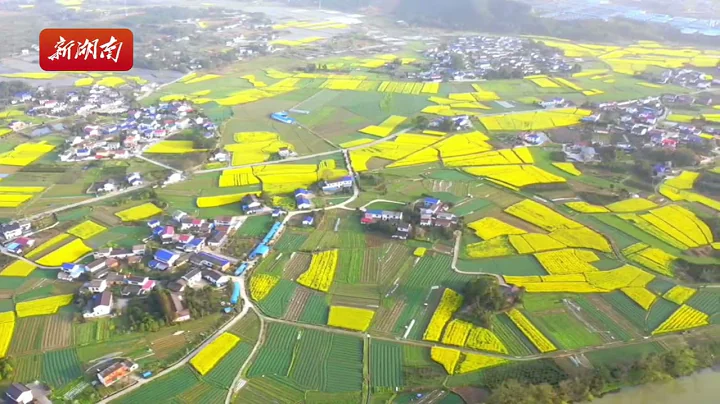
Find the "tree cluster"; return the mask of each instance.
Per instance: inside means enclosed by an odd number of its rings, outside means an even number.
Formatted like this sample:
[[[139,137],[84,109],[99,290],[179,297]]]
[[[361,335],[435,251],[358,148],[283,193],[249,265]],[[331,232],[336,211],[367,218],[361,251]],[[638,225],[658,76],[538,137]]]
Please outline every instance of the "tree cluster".
[[[221,302],[223,300],[224,294],[216,291],[209,287],[205,287],[205,288],[197,290],[191,288],[187,288],[184,294],[184,303],[189,310],[192,318],[200,318],[210,314],[216,313],[220,311],[222,307]]]
[[[125,313],[125,317],[127,322],[128,331],[155,332],[168,323],[168,313],[171,307],[169,292],[157,289],[152,291],[148,297],[143,299],[132,299],[128,305]]]
[[[509,379],[493,390],[487,403],[493,404],[535,404],[539,403],[556,404],[572,402],[586,402],[605,393],[608,386],[632,386],[649,383],[666,381],[671,379],[690,375],[696,371],[712,366],[720,361],[717,355],[720,350],[720,342],[711,343],[676,349],[656,354],[651,354],[632,361],[625,361],[596,368],[573,378],[569,378],[556,384],[533,384],[523,380]]]
[[[492,319],[495,314],[501,311],[509,309],[521,299],[521,296],[508,296],[503,289],[498,283],[497,279],[493,277],[481,277],[468,282],[462,292],[464,299],[464,307],[458,312],[458,317],[462,319],[483,327],[489,327]]]

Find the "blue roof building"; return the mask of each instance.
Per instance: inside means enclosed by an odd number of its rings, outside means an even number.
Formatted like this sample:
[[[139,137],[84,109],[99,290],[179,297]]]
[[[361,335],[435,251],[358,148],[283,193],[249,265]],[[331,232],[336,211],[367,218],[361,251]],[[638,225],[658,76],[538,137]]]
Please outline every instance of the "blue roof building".
[[[248,264],[247,263],[243,263],[238,266],[234,273],[235,276],[239,276],[243,274],[247,269]]]
[[[264,244],[261,243],[252,251],[249,257],[251,260],[260,257],[266,257],[270,250],[268,246]]]
[[[178,259],[179,255],[177,253],[163,249],[159,249],[155,254],[154,256],[155,260],[171,265],[175,262],[174,261]]]
[[[296,120],[288,115],[286,112],[276,112],[271,114],[271,118],[277,121],[287,124],[295,124]]]
[[[310,193],[310,191],[300,188],[302,189],[297,189],[294,194],[295,196],[296,197],[300,195],[309,195]]]
[[[308,209],[312,207],[312,205],[308,199],[302,196],[297,196],[296,199],[297,208],[300,209]]]

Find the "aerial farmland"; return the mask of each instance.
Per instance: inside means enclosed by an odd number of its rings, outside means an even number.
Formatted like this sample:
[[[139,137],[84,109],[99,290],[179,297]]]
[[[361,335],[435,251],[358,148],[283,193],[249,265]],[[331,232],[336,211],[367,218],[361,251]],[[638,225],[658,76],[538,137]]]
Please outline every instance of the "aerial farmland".
[[[686,375],[717,364],[720,317],[720,166],[717,160],[720,132],[720,50],[644,40],[609,44],[539,36],[504,37],[446,31],[436,35],[388,20],[321,12],[303,19],[274,12],[245,14],[239,6],[203,6],[192,12],[206,17],[168,20],[217,52],[211,66],[196,66],[196,58],[173,58],[172,74],[49,72],[20,71],[2,74],[1,86],[19,90],[2,99],[0,145],[0,383],[6,391],[23,388],[58,402],[104,403],[173,402],[229,403],[503,403],[517,391],[547,389],[561,402],[580,402],[634,385]],[[82,9],[82,1],[61,6]]]

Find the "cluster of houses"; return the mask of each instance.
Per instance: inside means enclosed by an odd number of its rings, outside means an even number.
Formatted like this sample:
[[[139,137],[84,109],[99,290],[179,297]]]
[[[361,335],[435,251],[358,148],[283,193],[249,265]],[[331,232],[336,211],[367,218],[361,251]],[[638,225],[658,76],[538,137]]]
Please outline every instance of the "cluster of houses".
[[[454,214],[448,212],[450,206],[438,199],[434,198],[426,197],[417,204],[420,214],[420,218],[419,225],[427,227],[436,227],[449,228],[458,224],[458,217]]]
[[[69,147],[58,156],[62,162],[80,161],[113,158],[125,159],[141,153],[144,149],[157,142],[180,131],[192,128],[203,131],[205,137],[210,138],[215,137],[216,125],[206,118],[198,114],[189,103],[181,101],[174,101],[170,103],[161,103],[157,105],[129,111],[126,119],[120,123],[103,125],[88,125],[83,128],[83,134],[67,140]]]
[[[674,148],[682,144],[701,144],[708,139],[712,139],[714,134],[720,133],[720,129],[712,126],[699,126],[687,123],[672,122],[666,119],[670,115],[670,110],[667,105],[673,103],[693,102],[693,97],[684,95],[665,95],[661,97],[649,97],[644,99],[625,102],[600,105],[600,113],[612,113],[618,118],[604,129],[604,133],[623,135],[629,141],[616,145],[620,149],[631,151],[635,148],[634,144],[644,147],[651,147]],[[599,117],[598,113],[595,117]]]
[[[436,198],[427,197],[415,203],[415,208],[419,214],[419,218],[415,224],[421,227],[452,228],[458,224],[458,217],[454,214],[448,212],[450,205]],[[360,224],[368,225],[380,222],[387,222],[394,225],[395,231],[391,236],[393,239],[406,240],[410,237],[413,226],[412,220],[405,217],[404,213],[399,211],[381,210],[365,210],[360,220]]]
[[[145,183],[143,178],[140,173],[135,172],[127,175],[122,179],[110,178],[93,184],[88,191],[92,193],[97,193],[97,194],[113,192],[131,187],[136,187],[141,186]]]
[[[665,70],[660,76],[655,79],[651,80],[660,84],[672,84],[688,88],[697,89],[709,89],[714,86],[720,86],[720,79],[715,79],[712,75],[702,72],[690,69],[673,69],[671,70]]]
[[[457,37],[445,46],[432,48],[424,52],[425,57],[432,61],[429,67],[420,73],[414,73],[409,78],[440,82],[444,80],[467,81],[496,78],[503,71],[513,71],[520,79],[524,76],[543,73],[566,73],[572,70],[574,64],[558,53],[549,56],[539,51],[531,40],[522,38],[486,36],[477,36],[473,37]],[[456,58],[461,58],[463,66],[457,66]]]
[[[229,236],[239,227],[241,223],[238,217],[230,216],[222,216],[210,221],[193,217],[182,211],[174,211],[171,222],[163,225],[159,219],[150,220],[147,224],[152,230],[152,236],[163,246],[169,245],[182,252],[191,253],[199,251],[206,246],[215,249],[220,248],[227,240]],[[164,266],[159,266],[155,269],[165,270]]]
[[[88,91],[73,91],[60,95],[57,90],[49,90],[41,86],[33,90],[14,94],[10,104],[27,106],[26,114],[30,116],[46,116],[59,117],[77,115],[86,115],[91,112],[108,113],[118,113],[123,111],[115,112],[121,109],[127,110],[122,94],[115,89],[103,86],[95,85]]]
[[[0,224],[0,236],[7,242],[11,242],[14,240],[19,238],[25,234],[29,233],[32,227],[31,223],[26,221],[15,221],[10,223]]]

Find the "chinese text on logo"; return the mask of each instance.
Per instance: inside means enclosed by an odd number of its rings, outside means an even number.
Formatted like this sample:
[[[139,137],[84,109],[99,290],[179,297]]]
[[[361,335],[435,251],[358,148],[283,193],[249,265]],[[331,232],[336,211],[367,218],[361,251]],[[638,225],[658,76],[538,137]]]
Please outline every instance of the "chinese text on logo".
[[[126,71],[131,69],[133,64],[133,33],[127,29],[45,29],[40,33],[39,44],[40,49],[39,53],[40,67],[46,71]]]

